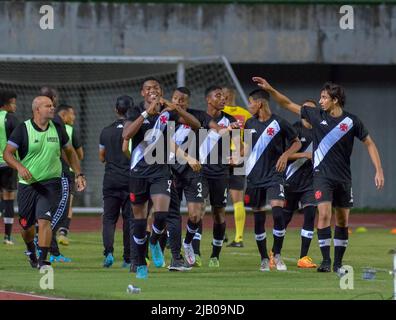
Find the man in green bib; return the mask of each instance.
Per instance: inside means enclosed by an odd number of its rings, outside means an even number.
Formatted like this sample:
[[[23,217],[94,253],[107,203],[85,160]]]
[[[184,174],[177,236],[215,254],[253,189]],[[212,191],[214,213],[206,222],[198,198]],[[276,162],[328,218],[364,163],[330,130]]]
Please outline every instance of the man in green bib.
[[[56,223],[56,219],[59,219],[58,214],[62,188],[61,181],[62,167],[60,158],[62,149],[64,151],[72,168],[76,174],[77,191],[84,191],[86,184],[85,178],[81,173],[78,159],[74,154],[66,132],[62,127],[52,121],[55,114],[55,109],[52,102],[48,97],[39,96],[34,99],[32,104],[33,118],[25,121],[14,130],[9,139],[3,156],[8,165],[18,171],[19,178],[17,199],[19,210],[19,222],[23,229],[22,235],[27,247],[26,253],[30,260],[31,266],[40,268],[45,265],[51,264],[46,260],[52,235],[51,223]],[[34,236],[35,232],[34,225],[38,220],[39,230],[38,240],[39,258],[35,253]]]
[[[64,226],[67,222],[69,209],[72,204],[71,201],[71,190],[75,188],[73,182],[75,178],[74,174],[70,176],[70,167],[64,152],[62,152],[61,160],[62,166],[62,175],[61,182],[62,186],[61,199],[59,203],[56,218],[51,222],[52,234],[52,239],[49,251],[50,255],[49,261],[52,263],[57,262],[67,263],[72,261],[71,259],[65,256],[60,252],[56,237],[57,230]],[[72,137],[70,137],[64,120],[59,113],[59,109],[62,105],[58,106],[58,93],[56,89],[48,86],[45,86],[40,89],[39,95],[50,98],[54,107],[58,112],[52,120],[54,123],[59,125],[68,135],[71,142],[73,156],[79,157],[78,156],[75,151]],[[36,222],[36,236],[35,243],[37,243],[38,226]]]
[[[7,141],[13,131],[19,124],[17,118],[13,115],[16,110],[16,96],[15,92],[2,90],[0,93],[0,190],[2,194],[2,205],[3,217],[5,232],[3,243],[7,245],[13,245],[14,243],[12,237],[11,237],[14,220],[14,205],[16,185],[16,181],[17,179],[15,170],[9,167],[3,158],[3,152],[7,144]]]

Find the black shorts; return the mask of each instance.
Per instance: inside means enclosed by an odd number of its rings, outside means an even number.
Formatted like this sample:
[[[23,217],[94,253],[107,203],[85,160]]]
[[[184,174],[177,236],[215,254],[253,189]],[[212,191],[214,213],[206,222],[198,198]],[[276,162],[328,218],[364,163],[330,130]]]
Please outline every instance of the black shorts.
[[[234,190],[242,191],[245,190],[245,186],[246,176],[240,175],[230,175],[229,178],[229,189]]]
[[[203,188],[207,190],[211,206],[213,207],[220,208],[225,208],[227,204],[228,188],[228,177],[222,177],[215,179],[203,177],[202,179],[203,181]]]
[[[10,192],[15,191],[17,188],[17,171],[9,167],[0,167],[0,190],[2,190]]]
[[[310,205],[315,206],[316,206],[316,201],[314,197],[314,193],[313,190],[310,190],[302,192],[292,192],[287,189],[289,188],[285,188],[285,210],[291,211],[293,212],[301,207],[305,207]]]
[[[180,211],[181,199],[180,195],[177,190],[175,184],[172,184],[171,191],[171,199],[169,207],[169,212],[174,214],[175,215],[179,215],[180,217]]]
[[[29,185],[19,183],[18,188],[17,201],[18,205],[19,219],[20,224],[25,231],[35,224],[37,220],[42,219],[47,220],[52,222],[55,219],[60,202],[62,198],[62,186],[61,179],[55,179],[42,183],[36,183]]]
[[[63,173],[63,176],[67,177],[69,181],[69,184],[70,194],[74,195],[76,191],[75,176],[74,172],[71,172],[71,171],[67,173]]]
[[[171,188],[173,181],[170,179],[162,178],[137,178],[131,177],[129,185],[130,199],[133,204],[142,204],[150,200],[152,195],[158,194],[162,194],[170,197],[171,193]]]
[[[70,193],[71,195],[70,186],[70,181],[67,177],[63,176],[61,179],[61,197],[59,202],[54,216],[51,222],[51,226],[52,230],[56,230],[63,222],[66,217],[67,219],[70,203]]]
[[[113,192],[107,191],[103,196],[103,216],[105,216],[112,221],[117,221],[121,210],[124,217],[131,216],[131,204],[129,198],[129,193],[128,189],[124,190],[119,189],[117,190],[113,190]]]
[[[245,192],[245,206],[252,208],[261,208],[265,206],[270,200],[285,200],[284,186],[281,184],[271,186],[267,187],[258,187],[254,188],[248,187]]]
[[[203,178],[200,176],[194,176],[196,177],[185,178],[179,177],[175,179],[175,184],[178,195],[180,200],[182,201],[183,191],[187,202],[203,203],[208,194],[207,186],[203,182]]]
[[[314,177],[314,196],[316,200],[317,204],[324,202],[331,202],[333,207],[348,208],[353,207],[353,199],[352,184],[349,182],[340,182],[333,180],[324,178]]]

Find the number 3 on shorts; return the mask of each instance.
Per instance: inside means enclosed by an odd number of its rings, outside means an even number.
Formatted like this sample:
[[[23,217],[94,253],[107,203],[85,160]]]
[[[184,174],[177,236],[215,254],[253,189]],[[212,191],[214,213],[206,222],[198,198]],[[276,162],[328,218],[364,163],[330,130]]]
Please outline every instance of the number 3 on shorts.
[[[203,183],[199,182],[197,184],[197,193],[198,191],[197,196],[197,198],[202,198],[202,190],[203,192],[202,184]]]

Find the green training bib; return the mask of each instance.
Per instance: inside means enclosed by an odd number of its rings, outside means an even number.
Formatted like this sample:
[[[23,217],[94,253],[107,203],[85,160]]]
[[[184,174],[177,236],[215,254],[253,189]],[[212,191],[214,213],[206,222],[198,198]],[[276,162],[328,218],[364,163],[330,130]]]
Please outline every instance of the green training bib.
[[[61,153],[59,135],[53,122],[49,120],[49,128],[45,131],[37,131],[32,125],[31,120],[27,120],[25,123],[28,135],[28,152],[21,162],[32,174],[33,178],[28,182],[19,177],[19,183],[26,184],[30,184],[32,183],[61,177],[62,167],[60,159]]]

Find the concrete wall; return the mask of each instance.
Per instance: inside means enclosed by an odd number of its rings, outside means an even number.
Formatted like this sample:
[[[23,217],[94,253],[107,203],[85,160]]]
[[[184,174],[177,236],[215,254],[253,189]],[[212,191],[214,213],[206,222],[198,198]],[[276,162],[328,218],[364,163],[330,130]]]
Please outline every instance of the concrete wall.
[[[340,14],[338,5],[249,5],[131,4],[82,3],[52,2],[55,12],[55,29],[44,31],[39,28],[40,16],[39,11],[40,5],[48,2],[2,2],[0,4],[0,53],[66,54],[127,55],[174,55],[197,56],[225,54],[233,63],[322,63],[387,64],[396,62],[396,5],[368,6],[354,5],[355,30],[341,30],[339,26]]]

